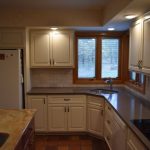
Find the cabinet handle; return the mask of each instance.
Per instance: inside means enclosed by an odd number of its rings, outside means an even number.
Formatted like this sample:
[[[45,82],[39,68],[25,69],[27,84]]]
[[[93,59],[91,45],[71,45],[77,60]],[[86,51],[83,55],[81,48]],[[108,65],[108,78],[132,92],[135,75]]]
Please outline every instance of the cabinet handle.
[[[54,64],[54,58],[53,60],[53,66]]]
[[[44,99],[44,105],[45,103],[45,97]]]
[[[64,110],[66,113],[66,107],[65,105]]]
[[[101,112],[102,117],[104,112],[102,109]]]
[[[65,99],[64,97],[64,101],[70,101],[70,99]]]
[[[51,64],[51,58],[50,60],[50,66]]]
[[[111,107],[108,106],[108,109],[111,110]]]
[[[68,107],[68,113],[69,111],[69,105]]]

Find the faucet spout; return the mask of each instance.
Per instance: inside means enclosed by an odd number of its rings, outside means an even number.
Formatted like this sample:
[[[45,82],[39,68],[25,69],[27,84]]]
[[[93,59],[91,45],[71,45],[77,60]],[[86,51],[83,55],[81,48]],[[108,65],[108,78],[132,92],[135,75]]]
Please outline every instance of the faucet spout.
[[[113,79],[112,78],[108,78],[108,79],[104,81],[109,85],[109,89],[112,90],[113,88]]]

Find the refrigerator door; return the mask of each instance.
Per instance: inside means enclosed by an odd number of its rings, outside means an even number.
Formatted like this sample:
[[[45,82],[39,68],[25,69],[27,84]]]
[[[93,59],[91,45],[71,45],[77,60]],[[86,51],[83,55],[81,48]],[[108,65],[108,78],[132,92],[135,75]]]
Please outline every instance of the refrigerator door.
[[[22,78],[21,69],[21,63],[20,54],[20,50],[0,50],[0,108],[22,108],[22,91],[21,76]]]

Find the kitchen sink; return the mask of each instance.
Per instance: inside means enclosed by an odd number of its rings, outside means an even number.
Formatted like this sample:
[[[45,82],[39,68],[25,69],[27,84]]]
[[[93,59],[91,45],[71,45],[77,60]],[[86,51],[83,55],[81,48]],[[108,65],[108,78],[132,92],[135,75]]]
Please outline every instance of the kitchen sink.
[[[118,91],[109,89],[93,89],[90,91],[96,92],[98,94],[113,94],[118,93]]]
[[[7,133],[1,133],[0,131],[0,147],[4,144],[9,136],[9,134]]]

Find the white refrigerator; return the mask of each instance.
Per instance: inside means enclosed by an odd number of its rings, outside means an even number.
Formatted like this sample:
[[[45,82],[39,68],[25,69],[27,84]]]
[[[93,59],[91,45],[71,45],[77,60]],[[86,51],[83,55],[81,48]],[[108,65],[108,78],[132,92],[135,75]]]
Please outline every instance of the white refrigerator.
[[[0,108],[4,108],[17,109],[23,108],[23,78],[22,57],[21,57],[22,55],[21,50],[18,49],[14,50],[1,50],[0,48]]]

